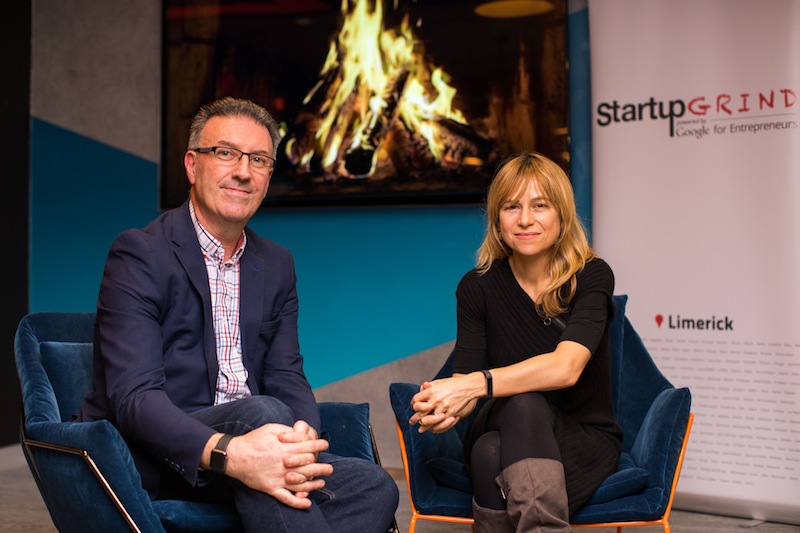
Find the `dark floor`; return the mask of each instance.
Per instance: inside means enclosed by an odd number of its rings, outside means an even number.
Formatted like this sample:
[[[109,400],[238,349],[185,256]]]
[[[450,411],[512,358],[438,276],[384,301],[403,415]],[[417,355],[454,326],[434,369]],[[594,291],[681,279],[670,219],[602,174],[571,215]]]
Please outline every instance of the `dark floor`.
[[[38,492],[18,446],[0,448],[0,531],[8,533],[52,533],[56,531]],[[727,533],[748,531],[754,533],[800,533],[800,526],[771,523],[760,523],[744,519],[679,511],[673,511],[671,521],[672,533]],[[396,516],[401,533],[407,533],[410,516],[408,494],[401,471],[391,470],[400,490],[400,504]],[[471,527],[467,525],[452,524],[418,520],[416,533],[471,533]],[[623,529],[624,533],[657,533],[663,530],[658,527],[633,527]],[[588,532],[605,533],[614,533],[614,528],[598,528],[583,530]]]

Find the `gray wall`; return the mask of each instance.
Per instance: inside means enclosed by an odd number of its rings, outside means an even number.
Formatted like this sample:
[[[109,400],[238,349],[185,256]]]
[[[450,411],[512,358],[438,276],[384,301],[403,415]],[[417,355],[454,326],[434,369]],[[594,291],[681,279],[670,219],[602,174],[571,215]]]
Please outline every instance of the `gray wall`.
[[[161,2],[152,0],[99,2],[92,0],[33,0],[33,24],[31,90],[31,115],[151,161],[158,161],[160,152],[161,51]]]

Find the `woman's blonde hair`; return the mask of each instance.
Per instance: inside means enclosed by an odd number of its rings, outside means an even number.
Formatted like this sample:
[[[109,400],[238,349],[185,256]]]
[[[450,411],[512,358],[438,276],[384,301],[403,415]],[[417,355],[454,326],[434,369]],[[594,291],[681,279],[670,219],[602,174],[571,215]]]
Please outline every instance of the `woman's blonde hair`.
[[[500,211],[505,202],[516,197],[533,181],[541,193],[552,203],[560,217],[561,233],[551,252],[547,272],[551,281],[542,293],[536,309],[554,318],[565,311],[574,294],[576,286],[576,275],[595,254],[588,242],[584,228],[577,215],[572,186],[565,172],[553,161],[538,153],[528,153],[512,157],[503,164],[490,185],[486,201],[487,225],[484,239],[477,252],[476,267],[479,273],[485,274],[496,260],[509,257],[513,251],[502,241],[499,228]]]

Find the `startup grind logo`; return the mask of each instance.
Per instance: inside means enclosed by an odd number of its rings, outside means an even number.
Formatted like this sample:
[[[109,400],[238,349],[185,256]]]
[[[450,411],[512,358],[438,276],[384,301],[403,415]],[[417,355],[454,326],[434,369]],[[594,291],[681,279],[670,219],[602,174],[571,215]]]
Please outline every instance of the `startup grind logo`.
[[[666,316],[657,313],[654,318],[658,328],[664,328],[672,330],[688,330],[711,331],[734,331],[734,323],[733,319],[727,316],[720,318],[714,315],[710,317],[702,318],[689,318],[670,314]]]
[[[598,104],[596,122],[601,127],[608,127],[622,123],[640,123],[646,121],[664,121],[669,125],[669,137],[701,139],[713,135],[728,135],[757,134],[768,131],[795,130],[799,127],[800,105],[798,101],[798,91],[787,88],[777,88],[752,93],[744,92],[734,95],[726,93],[704,96],[698,96],[688,99],[655,100],[654,96],[643,102],[633,102],[605,101]]]

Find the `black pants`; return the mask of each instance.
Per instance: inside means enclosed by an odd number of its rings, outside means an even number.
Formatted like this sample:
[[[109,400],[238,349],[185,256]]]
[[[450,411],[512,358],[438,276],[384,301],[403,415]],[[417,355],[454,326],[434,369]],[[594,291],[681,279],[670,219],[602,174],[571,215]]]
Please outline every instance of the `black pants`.
[[[521,460],[529,458],[542,458],[562,460],[555,434],[555,426],[556,414],[544,395],[537,393],[524,393],[515,396],[494,399],[487,402],[476,416],[465,439],[465,457],[472,475],[475,500],[478,505],[492,509],[505,509],[505,503],[495,479],[507,467]]]

